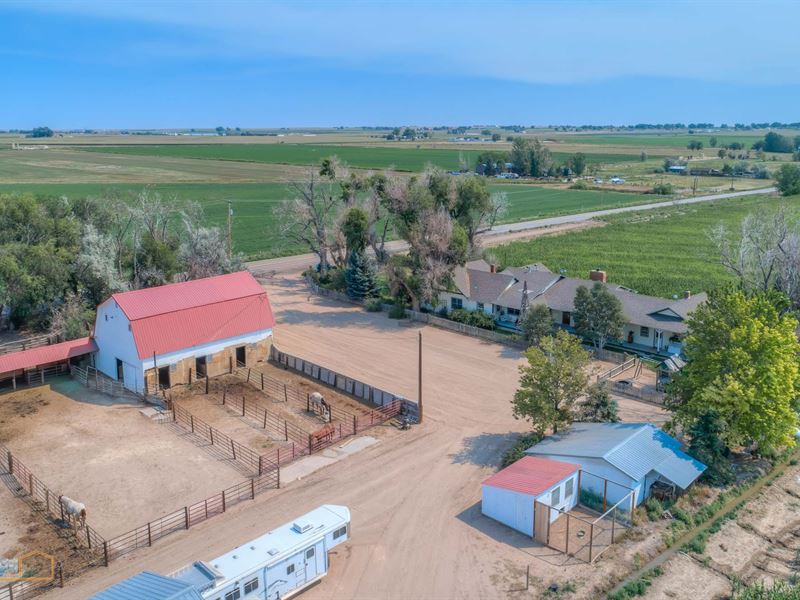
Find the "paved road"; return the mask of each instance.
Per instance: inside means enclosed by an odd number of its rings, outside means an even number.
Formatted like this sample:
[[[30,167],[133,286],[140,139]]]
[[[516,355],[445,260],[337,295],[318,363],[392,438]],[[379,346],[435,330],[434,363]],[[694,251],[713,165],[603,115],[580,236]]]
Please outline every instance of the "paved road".
[[[493,236],[528,230],[532,230],[561,225],[585,222],[600,217],[629,212],[657,209],[670,206],[691,204],[751,195],[764,194],[775,192],[776,188],[771,187],[760,189],[726,193],[674,200],[649,203],[621,207],[519,222],[499,225],[494,227],[483,235],[484,242]],[[317,257],[313,254],[302,254],[291,256],[250,262],[246,264],[254,274],[281,273],[300,271],[317,262]],[[407,243],[398,240],[386,243],[387,251],[391,253],[401,252],[407,250]]]

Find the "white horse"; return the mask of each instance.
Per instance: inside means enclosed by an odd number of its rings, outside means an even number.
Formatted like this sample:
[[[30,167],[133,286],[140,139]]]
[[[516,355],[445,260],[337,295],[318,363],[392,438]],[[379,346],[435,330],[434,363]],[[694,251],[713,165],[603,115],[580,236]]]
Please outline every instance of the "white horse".
[[[325,400],[321,393],[315,392],[309,395],[310,406],[314,412],[318,411],[327,417],[330,415],[330,406]]]
[[[86,524],[86,509],[84,504],[71,499],[65,496],[60,496],[59,501],[63,512],[68,522],[74,521],[77,525],[77,527],[84,527]]]

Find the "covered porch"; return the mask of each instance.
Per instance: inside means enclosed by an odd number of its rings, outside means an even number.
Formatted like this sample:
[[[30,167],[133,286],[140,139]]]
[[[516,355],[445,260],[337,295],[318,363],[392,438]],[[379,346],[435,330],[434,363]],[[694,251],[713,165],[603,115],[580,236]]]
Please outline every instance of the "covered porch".
[[[69,373],[69,366],[79,359],[96,352],[97,348],[95,343],[90,337],[86,337],[41,347],[0,355],[0,389],[15,389],[19,386],[42,385],[48,377]]]

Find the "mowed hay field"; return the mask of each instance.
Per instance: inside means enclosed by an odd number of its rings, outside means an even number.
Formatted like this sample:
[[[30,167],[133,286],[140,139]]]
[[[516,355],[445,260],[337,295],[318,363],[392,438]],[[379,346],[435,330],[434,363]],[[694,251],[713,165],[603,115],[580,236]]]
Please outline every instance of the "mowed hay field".
[[[790,211],[800,214],[800,197],[754,196],[612,216],[605,219],[607,226],[562,235],[512,243],[492,249],[502,266],[522,265],[540,261],[555,272],[563,268],[568,276],[586,278],[592,268],[607,270],[610,282],[626,286],[641,293],[667,297],[689,290],[693,292],[707,291],[730,281],[731,277],[720,264],[717,251],[708,234],[711,229],[721,223],[736,232],[742,219],[749,214],[775,210],[783,203]]]
[[[249,258],[267,258],[308,252],[307,248],[297,245],[279,234],[280,222],[275,210],[291,193],[285,184],[274,183],[221,184],[205,183],[186,184],[158,184],[151,186],[165,198],[179,203],[194,201],[201,205],[210,224],[226,227],[228,200],[232,203],[234,213],[232,227],[234,249]],[[506,192],[510,207],[502,222],[512,222],[654,201],[654,196],[613,192],[568,190],[518,184],[496,184],[490,186],[490,190]],[[89,196],[99,197],[117,195],[123,198],[132,198],[145,184],[65,184],[0,184],[0,193],[30,193],[75,198]]]
[[[272,163],[295,165],[317,164],[323,159],[334,155],[350,166],[371,169],[392,169],[400,171],[420,171],[430,164],[449,170],[459,169],[461,159],[465,161],[470,169],[474,168],[479,151],[474,149],[451,149],[416,147],[398,143],[398,147],[309,144],[219,144],[175,145],[84,147],[84,151],[91,152],[145,156],[155,156]],[[596,153],[586,155],[589,163],[613,163],[637,160],[639,155],[629,154]],[[554,152],[553,157],[556,162],[564,162],[571,154]],[[508,144],[497,146],[497,150],[508,150]]]

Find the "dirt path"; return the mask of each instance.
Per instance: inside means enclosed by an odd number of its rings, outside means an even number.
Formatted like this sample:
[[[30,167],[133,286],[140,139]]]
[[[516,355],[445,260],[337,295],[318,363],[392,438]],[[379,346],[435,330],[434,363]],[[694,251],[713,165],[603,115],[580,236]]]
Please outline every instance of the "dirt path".
[[[390,320],[386,316],[310,296],[297,279],[277,279],[267,286],[278,320],[274,339],[277,347],[410,398],[416,398],[417,332],[423,331],[425,422],[406,431],[380,427],[379,443],[274,492],[238,506],[226,514],[165,539],[154,546],[91,573],[50,597],[61,599],[82,598],[146,568],[166,573],[191,561],[210,559],[323,503],[347,504],[352,513],[352,541],[334,553],[330,573],[323,582],[304,593],[302,599],[536,598],[548,583],[569,579],[578,583],[587,598],[592,584],[615,564],[579,565],[480,514],[480,482],[496,470],[501,452],[527,425],[512,418],[509,403],[517,384],[520,352],[439,329]],[[528,593],[514,592],[523,584],[527,564],[535,581]],[[627,407],[622,406],[622,417],[631,417]]]

